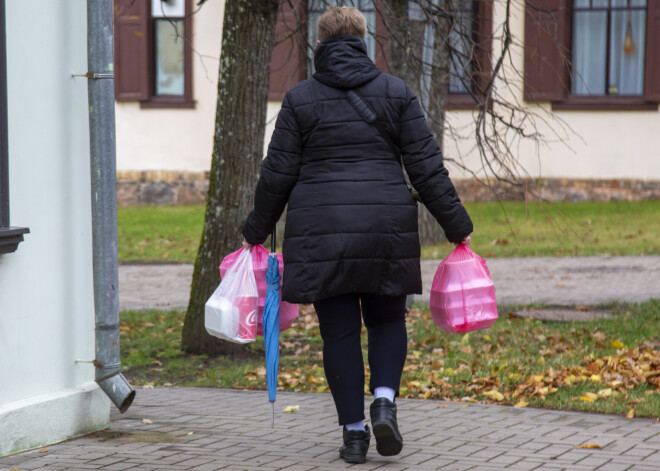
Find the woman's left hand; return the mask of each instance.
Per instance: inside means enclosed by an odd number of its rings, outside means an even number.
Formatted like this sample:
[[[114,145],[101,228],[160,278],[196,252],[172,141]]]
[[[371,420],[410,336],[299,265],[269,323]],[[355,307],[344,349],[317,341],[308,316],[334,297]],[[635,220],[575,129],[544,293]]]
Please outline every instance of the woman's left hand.
[[[454,244],[457,245],[464,245],[469,247],[470,246],[471,238],[471,234],[470,234],[457,243]]]

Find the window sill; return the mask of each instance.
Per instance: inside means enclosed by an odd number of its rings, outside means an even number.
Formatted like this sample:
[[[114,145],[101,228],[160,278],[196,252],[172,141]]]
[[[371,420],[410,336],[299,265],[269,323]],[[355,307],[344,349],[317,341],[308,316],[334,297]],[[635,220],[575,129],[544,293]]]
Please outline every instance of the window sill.
[[[552,102],[552,110],[581,111],[656,111],[659,103],[646,101],[643,97],[571,97],[559,102]]]
[[[473,110],[478,109],[479,105],[471,95],[467,94],[463,95],[459,94],[454,94],[456,95],[449,94],[447,98],[447,110],[451,111],[458,110]]]
[[[0,228],[0,254],[3,254],[15,252],[17,250],[18,244],[24,240],[23,235],[30,232],[28,228],[18,227],[7,227],[3,228]]]
[[[140,107],[143,109],[163,109],[167,108],[184,109],[194,109],[196,106],[196,101],[194,100],[183,97],[166,97],[153,97],[147,101],[140,101]]]

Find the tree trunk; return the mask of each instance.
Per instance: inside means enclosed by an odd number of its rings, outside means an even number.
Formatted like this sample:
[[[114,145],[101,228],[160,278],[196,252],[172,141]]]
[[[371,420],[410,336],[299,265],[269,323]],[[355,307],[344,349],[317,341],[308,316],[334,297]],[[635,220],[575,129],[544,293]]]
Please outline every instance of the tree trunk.
[[[233,353],[244,347],[210,336],[204,328],[204,305],[221,280],[218,267],[223,256],[240,248],[242,239],[241,233],[242,225],[253,206],[254,194],[263,152],[271,55],[278,9],[278,0],[227,0],[225,6],[213,152],[204,227],[194,269],[190,299],[182,334],[182,350],[191,353],[222,354]]]
[[[443,16],[437,16],[437,22],[434,26],[434,36],[430,84],[428,92],[429,98],[426,113],[429,126],[439,145],[441,150],[443,149],[443,142],[445,118],[445,114],[449,89],[449,63],[450,59],[449,40],[449,20]],[[419,232],[422,245],[432,245],[437,244],[445,240],[436,220],[425,208],[419,210]]]
[[[426,20],[420,7],[407,0],[387,0],[386,15],[385,22],[388,26],[390,54],[389,67],[390,73],[403,79],[421,101],[422,93],[421,87],[424,68],[423,56],[425,41]],[[434,245],[445,240],[437,221],[422,203],[418,207],[418,222],[420,241],[422,245]],[[442,103],[442,113],[437,106],[430,106],[434,114],[430,114],[431,110],[425,109],[431,130],[442,148],[442,135],[448,86],[448,77],[446,87],[438,86],[439,93],[444,88],[444,96],[439,98],[436,104]],[[438,76],[432,73],[431,81],[433,87],[429,94],[434,93]],[[439,42],[436,34],[436,44],[441,43],[446,45],[447,37],[442,38]],[[437,127],[437,116],[441,116],[443,124]],[[436,63],[436,53],[434,50],[433,60],[434,72]],[[432,96],[430,102],[435,101]]]

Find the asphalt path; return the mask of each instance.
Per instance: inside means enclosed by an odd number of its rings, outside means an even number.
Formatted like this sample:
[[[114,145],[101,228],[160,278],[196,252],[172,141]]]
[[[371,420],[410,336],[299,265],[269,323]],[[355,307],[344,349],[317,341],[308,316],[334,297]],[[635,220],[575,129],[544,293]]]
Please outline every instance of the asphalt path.
[[[494,258],[487,261],[495,286],[498,305],[541,303],[552,305],[593,305],[613,301],[639,302],[660,297],[660,256],[596,256],[592,257],[568,257]],[[119,266],[119,285],[120,309],[185,309],[188,303],[193,266],[185,264],[158,264],[136,265],[130,264]],[[428,301],[430,288],[439,260],[424,260],[421,265],[424,288],[424,294],[414,297],[418,301]]]

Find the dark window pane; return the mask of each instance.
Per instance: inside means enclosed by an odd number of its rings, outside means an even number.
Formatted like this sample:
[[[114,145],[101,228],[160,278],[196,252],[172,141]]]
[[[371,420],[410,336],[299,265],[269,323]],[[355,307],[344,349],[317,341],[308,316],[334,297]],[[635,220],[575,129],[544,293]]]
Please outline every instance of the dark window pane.
[[[183,20],[175,20],[159,19],[155,21],[156,55],[155,65],[156,71],[156,95],[184,96],[184,73],[184,55]]]
[[[576,11],[574,16],[572,61],[574,69],[572,85],[572,93],[576,95],[605,95],[606,77],[605,77],[607,54],[607,11]]]
[[[450,74],[449,93],[467,93],[472,73],[473,51],[472,35],[473,31],[473,15],[472,11],[468,9],[463,11],[457,15],[457,21],[452,25],[449,37],[450,47],[452,52],[450,66]]]
[[[611,14],[610,48],[609,85],[608,93],[614,95],[642,95],[644,88],[645,27],[646,21],[646,12],[642,10],[638,11],[614,10]]]

